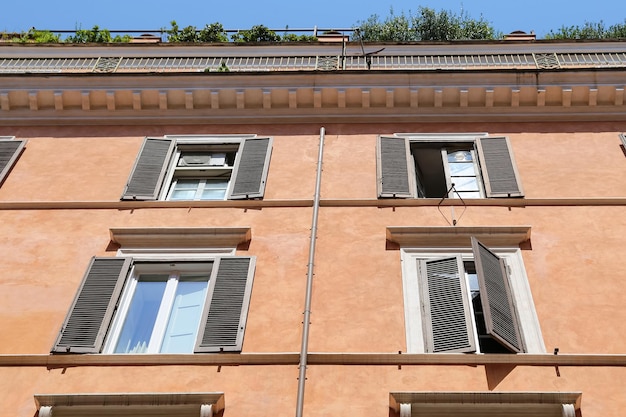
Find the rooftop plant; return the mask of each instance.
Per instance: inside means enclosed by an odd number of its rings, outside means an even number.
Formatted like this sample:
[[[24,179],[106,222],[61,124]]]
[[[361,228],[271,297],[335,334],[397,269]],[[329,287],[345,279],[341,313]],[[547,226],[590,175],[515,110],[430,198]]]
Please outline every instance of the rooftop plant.
[[[472,17],[466,12],[462,10],[459,14],[446,10],[437,11],[426,7],[419,7],[417,14],[403,13],[396,15],[392,8],[389,15],[382,21],[378,15],[373,15],[355,27],[355,38],[364,41],[390,41],[394,42],[427,41],[474,40],[486,40],[498,38],[502,36],[492,25],[481,16],[477,19]]]
[[[94,25],[92,29],[88,30],[82,29],[77,29],[74,36],[68,36],[65,40],[66,43],[100,43],[123,42],[129,42],[133,38],[129,35],[122,35],[124,36],[117,35],[113,38],[108,30],[104,29],[100,29],[98,25]]]
[[[581,26],[563,26],[556,31],[551,31],[546,35],[546,39],[613,39],[626,38],[626,18],[623,23],[620,23],[606,27],[603,21],[597,23],[587,22]]]

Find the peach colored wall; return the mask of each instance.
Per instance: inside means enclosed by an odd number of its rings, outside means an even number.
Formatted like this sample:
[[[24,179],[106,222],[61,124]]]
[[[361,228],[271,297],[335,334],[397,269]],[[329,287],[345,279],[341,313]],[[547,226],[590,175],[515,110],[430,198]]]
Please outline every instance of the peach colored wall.
[[[118,201],[144,136],[208,133],[254,133],[275,137],[265,200],[313,199],[320,125],[260,126],[218,126],[1,128],[0,134],[28,139],[27,148],[0,189],[0,290],[0,354],[48,354],[91,256],[115,256],[115,248],[110,248],[110,227],[202,227],[249,226],[253,232],[250,246],[237,253],[258,257],[243,352],[299,352],[312,207],[265,207],[261,209],[206,208],[83,209],[9,209],[1,204],[14,201]],[[456,208],[460,226],[531,225],[531,246],[521,251],[548,354],[556,346],[563,353],[622,354],[626,329],[626,293],[622,290],[626,267],[620,252],[625,243],[626,213],[624,205],[582,205],[572,206],[480,207]],[[386,247],[386,226],[447,226],[450,209],[433,206],[384,208],[327,206],[320,208],[309,346],[311,352],[406,352],[400,250]],[[590,197],[626,197],[626,161],[617,133],[626,129],[624,125],[607,123],[553,124],[484,124],[327,125],[321,199],[376,199],[375,135],[397,132],[487,132],[510,137],[527,198]],[[305,411],[306,417],[349,414],[371,417],[388,417],[389,392],[430,390],[583,391],[583,417],[618,416],[626,404],[622,391],[626,371],[622,368],[562,367],[560,378],[551,367],[519,367],[515,368],[442,366],[308,366]],[[225,416],[279,416],[294,413],[298,370],[296,366],[250,366],[228,367],[194,366],[124,367],[78,367],[65,370],[34,367],[0,367],[0,415],[34,416],[34,393],[125,392],[133,380],[133,392],[224,391],[226,399]]]

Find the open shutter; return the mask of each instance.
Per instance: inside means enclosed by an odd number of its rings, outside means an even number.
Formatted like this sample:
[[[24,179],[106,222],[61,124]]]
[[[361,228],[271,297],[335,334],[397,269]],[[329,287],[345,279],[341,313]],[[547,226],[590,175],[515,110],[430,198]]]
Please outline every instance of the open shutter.
[[[63,325],[52,352],[63,353],[99,353],[111,321],[115,307],[121,293],[132,259],[128,258],[111,257],[101,258],[93,257]]]
[[[0,185],[5,178],[22,151],[26,141],[20,140],[0,140]]]
[[[523,352],[524,350],[507,271],[504,261],[492,252],[475,238],[472,236],[472,248],[474,255],[476,271],[478,279],[487,332],[496,340],[509,349],[516,352]]]
[[[469,302],[468,292],[465,284],[463,263],[461,255],[439,259],[425,260],[420,261],[420,292],[423,309],[426,340],[426,352],[472,352],[476,351],[473,327],[473,320]]]
[[[176,143],[172,139],[146,138],[139,153],[123,194],[121,200],[156,200],[166,174],[168,165]]]
[[[481,169],[483,176],[487,197],[523,197],[523,191],[517,170],[509,141],[507,137],[481,137],[476,141],[479,154]]]
[[[244,333],[251,293],[255,263],[255,257],[224,257],[216,260],[209,284],[209,289],[196,345],[195,352],[242,351]]]
[[[377,171],[378,197],[407,198],[415,197],[413,190],[411,174],[414,170],[410,168],[413,163],[411,159],[408,140],[405,138],[379,136],[377,146]]]
[[[233,184],[229,199],[263,198],[272,146],[272,138],[252,138],[243,140],[238,151],[237,160],[232,180]]]

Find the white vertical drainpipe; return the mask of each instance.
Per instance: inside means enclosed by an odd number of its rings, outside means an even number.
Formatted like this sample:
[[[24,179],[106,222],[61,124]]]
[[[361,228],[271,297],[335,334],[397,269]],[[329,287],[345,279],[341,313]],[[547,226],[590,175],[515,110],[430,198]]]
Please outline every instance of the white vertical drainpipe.
[[[305,306],[303,316],[303,327],[301,348],[299,366],[298,389],[296,411],[296,417],[302,417],[303,413],[304,393],[306,378],[310,316],[312,287],[314,271],[314,261],[317,231],[320,196],[321,179],[323,160],[323,152],[325,133],[324,126],[320,130],[320,138],[315,191],[313,207],[312,224],[311,228],[306,290],[305,297]]]

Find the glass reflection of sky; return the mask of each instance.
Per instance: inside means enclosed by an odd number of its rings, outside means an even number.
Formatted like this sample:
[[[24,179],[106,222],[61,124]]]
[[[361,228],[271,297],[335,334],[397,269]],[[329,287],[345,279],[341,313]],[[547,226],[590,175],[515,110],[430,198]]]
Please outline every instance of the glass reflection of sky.
[[[168,277],[167,275],[142,275],[137,283],[135,291],[119,338],[114,353],[140,353],[145,352],[149,343],[163,295]]]

